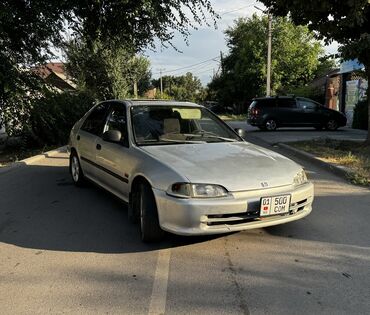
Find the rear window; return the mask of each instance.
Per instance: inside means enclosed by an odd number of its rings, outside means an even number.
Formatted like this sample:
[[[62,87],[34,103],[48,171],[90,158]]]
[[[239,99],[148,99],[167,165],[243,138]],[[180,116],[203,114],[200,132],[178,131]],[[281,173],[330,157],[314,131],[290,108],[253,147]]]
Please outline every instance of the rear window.
[[[251,105],[251,107],[265,107],[263,108],[269,107],[267,108],[275,107],[275,99],[258,99],[260,100],[255,100]]]

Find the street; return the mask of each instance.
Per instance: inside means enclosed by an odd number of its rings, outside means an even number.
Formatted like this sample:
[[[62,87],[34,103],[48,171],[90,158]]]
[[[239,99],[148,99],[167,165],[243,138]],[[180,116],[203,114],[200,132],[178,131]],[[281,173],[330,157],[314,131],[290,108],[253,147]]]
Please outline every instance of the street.
[[[296,161],[304,166],[315,185],[315,201],[312,214],[299,221],[279,226],[211,237],[183,237],[167,234],[165,241],[156,245],[142,244],[137,227],[128,222],[126,206],[110,194],[91,184],[81,188],[74,187],[68,171],[68,154],[62,153],[28,165],[24,165],[0,174],[0,302],[2,314],[190,314],[368,314],[370,307],[370,228],[370,194],[368,189],[354,186],[326,171],[303,161]]]

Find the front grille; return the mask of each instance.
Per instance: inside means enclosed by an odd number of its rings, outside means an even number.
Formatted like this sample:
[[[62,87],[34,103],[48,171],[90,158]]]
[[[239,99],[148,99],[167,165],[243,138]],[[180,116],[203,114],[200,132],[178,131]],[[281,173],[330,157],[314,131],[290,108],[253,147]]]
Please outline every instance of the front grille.
[[[273,219],[279,216],[272,216],[260,218],[259,202],[254,202],[249,205],[248,209],[252,209],[250,211],[242,213],[219,214],[215,214],[207,215],[206,220],[202,222],[209,226],[226,225],[236,225],[262,220],[266,220]],[[306,199],[293,203],[290,206],[289,213],[282,214],[281,216],[287,216],[295,214],[300,211],[304,210],[304,209],[308,203],[308,199]]]
[[[235,225],[250,222],[255,220],[255,219],[259,218],[259,211],[249,211],[251,212],[238,213],[226,214],[208,215],[207,218],[207,226],[222,225],[226,224],[231,225]]]

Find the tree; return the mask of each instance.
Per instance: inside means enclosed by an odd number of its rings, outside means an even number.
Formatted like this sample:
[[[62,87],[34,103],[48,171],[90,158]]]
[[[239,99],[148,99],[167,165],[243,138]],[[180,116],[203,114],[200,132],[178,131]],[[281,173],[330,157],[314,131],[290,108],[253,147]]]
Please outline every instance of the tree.
[[[261,0],[270,10],[275,16],[285,16],[289,15],[294,23],[298,25],[308,25],[309,29],[316,31],[319,37],[324,39],[328,43],[336,40],[340,45],[339,50],[343,59],[347,60],[356,58],[365,66],[365,70],[368,82],[370,82],[370,2],[367,0],[338,1],[322,0],[303,1],[297,0]],[[369,83],[367,93],[368,105],[370,110],[370,84]],[[370,128],[369,129],[366,144],[370,146]],[[368,120],[370,125],[370,111],[369,109]]]
[[[134,52],[138,52],[148,46],[153,46],[154,39],[158,38],[161,42],[170,44],[175,32],[183,34],[186,40],[190,28],[207,21],[205,13],[210,13],[213,18],[217,17],[211,6],[210,0],[93,0],[85,1],[65,0],[61,1],[53,0],[2,0],[0,4],[0,114],[4,120],[4,112],[14,111],[21,114],[26,103],[19,103],[18,100],[34,87],[25,72],[30,66],[44,62],[52,57],[51,47],[58,47],[64,38],[63,31],[68,27],[68,34],[73,38],[84,38],[89,51],[94,50],[94,46],[98,43],[128,47],[132,47]]]
[[[254,15],[250,18],[242,18],[236,21],[234,26],[226,30],[227,44],[230,50],[222,65],[223,70],[220,76],[215,78],[208,87],[212,90],[216,90],[219,100],[226,105],[236,103],[242,104],[254,97],[264,95],[266,78],[267,30],[267,18]],[[272,68],[271,87],[273,92],[280,93],[305,84],[313,78],[319,63],[318,58],[324,52],[318,41],[314,39],[314,35],[304,26],[295,26],[286,18],[278,18],[273,21],[272,54]]]
[[[88,91],[97,99],[126,98],[135,94],[135,88],[139,84],[141,95],[145,92],[144,88],[149,85],[150,73],[150,63],[148,59],[142,56],[136,55],[130,50],[121,45],[112,45],[96,40],[92,43],[88,43],[83,39],[73,40],[66,44],[64,49],[67,61],[66,66],[68,72],[78,85],[79,89]]]
[[[204,89],[202,86],[200,79],[193,75],[193,74],[189,72],[184,75],[180,76],[162,76],[163,90],[164,94],[173,99],[180,101],[184,101],[201,102],[204,97]],[[158,90],[160,87],[160,80],[153,80],[153,84]]]

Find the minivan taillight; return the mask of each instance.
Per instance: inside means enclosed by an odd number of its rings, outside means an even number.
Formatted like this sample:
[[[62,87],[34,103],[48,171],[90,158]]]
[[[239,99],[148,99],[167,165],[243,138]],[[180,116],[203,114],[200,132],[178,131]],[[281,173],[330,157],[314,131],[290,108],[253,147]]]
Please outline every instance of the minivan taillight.
[[[251,113],[251,115],[256,116],[259,114],[260,110],[257,108],[252,108]]]

